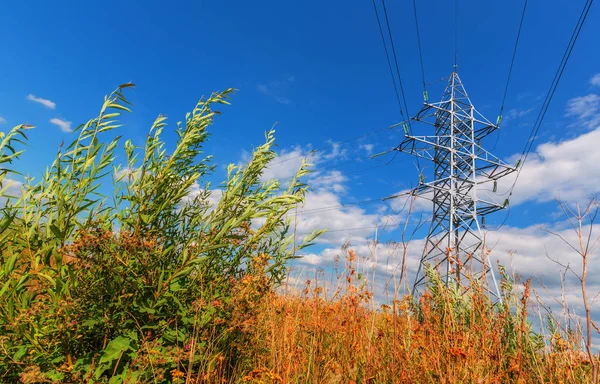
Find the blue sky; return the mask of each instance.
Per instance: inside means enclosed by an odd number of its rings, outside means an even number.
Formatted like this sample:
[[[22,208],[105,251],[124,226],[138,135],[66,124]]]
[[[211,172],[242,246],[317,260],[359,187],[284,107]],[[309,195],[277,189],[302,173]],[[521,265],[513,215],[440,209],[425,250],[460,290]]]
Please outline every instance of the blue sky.
[[[21,170],[38,176],[52,159],[60,142],[73,137],[66,131],[94,116],[104,96],[119,84],[130,81],[138,85],[129,95],[135,113],[124,118],[123,135],[140,145],[154,117],[163,112],[174,126],[202,95],[230,87],[240,89],[213,128],[207,150],[219,165],[242,162],[249,151],[264,140],[264,132],[277,122],[277,140],[283,159],[308,154],[312,148],[326,148],[312,159],[319,169],[307,209],[348,203],[387,196],[413,186],[419,179],[411,158],[400,153],[391,164],[359,173],[355,171],[385,164],[386,159],[357,161],[341,165],[393,147],[401,138],[401,132],[385,131],[338,146],[331,144],[386,128],[400,119],[371,1],[157,2],[26,2],[4,2],[0,7],[0,28],[2,59],[0,63],[0,130],[25,122],[38,126],[31,134],[31,147],[18,165]],[[534,156],[515,193],[515,203],[504,232],[506,245],[499,246],[503,251],[519,244],[533,261],[538,256],[531,242],[515,241],[514,233],[531,234],[539,251],[550,239],[536,234],[536,225],[561,225],[553,198],[559,194],[571,202],[597,192],[600,186],[595,149],[600,111],[600,60],[600,9],[594,8],[590,14],[537,139]],[[580,1],[534,1],[529,3],[496,154],[507,160],[521,151],[584,3]],[[489,2],[461,0],[459,5],[458,48],[459,73],[475,106],[493,122],[497,118],[521,11],[522,1]],[[347,237],[364,248],[374,230],[346,231],[401,220],[381,204],[336,209],[303,217],[302,228],[325,227],[333,229],[307,261],[311,265],[325,263]],[[418,1],[426,80],[431,83],[451,73],[453,61],[453,1]],[[410,113],[416,113],[422,102],[421,79],[411,1],[387,1],[387,5]],[[287,177],[297,164],[295,160],[274,166],[268,175]],[[501,212],[487,221],[490,226],[505,219]],[[430,99],[438,98],[441,91],[432,85]],[[385,232],[386,239],[395,239],[397,232]],[[577,148],[590,148],[586,157]]]

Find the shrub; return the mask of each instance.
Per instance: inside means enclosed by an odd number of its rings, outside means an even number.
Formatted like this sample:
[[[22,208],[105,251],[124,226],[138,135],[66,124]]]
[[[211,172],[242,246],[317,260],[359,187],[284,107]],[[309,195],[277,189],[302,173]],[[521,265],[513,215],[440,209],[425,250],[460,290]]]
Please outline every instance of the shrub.
[[[172,382],[196,372],[219,368],[223,372],[234,370],[241,356],[236,346],[246,333],[239,318],[253,316],[254,305],[286,275],[286,262],[294,257],[293,251],[309,245],[319,231],[293,246],[286,214],[303,200],[307,187],[298,180],[309,172],[304,162],[287,188],[282,189],[277,180],[262,182],[261,175],[275,155],[273,130],[267,133],[265,143],[254,150],[251,160],[244,166],[230,165],[217,202],[205,178],[215,169],[203,151],[210,124],[219,113],[214,107],[227,104],[231,89],[203,98],[178,126],[175,150],[168,152],[162,137],[167,117],[160,115],[153,123],[143,149],[114,135],[121,112],[131,112],[123,92],[133,85],[125,83],[105,98],[98,115],[76,129],[77,139],[60,151],[39,182],[27,178],[18,196],[8,196],[9,166],[23,152],[14,146],[25,143],[29,126],[19,125],[2,138],[0,162],[5,166],[0,173],[2,208],[0,227],[0,380],[4,382]],[[114,164],[121,145],[127,161],[123,167]],[[108,195],[102,186],[113,181]]]

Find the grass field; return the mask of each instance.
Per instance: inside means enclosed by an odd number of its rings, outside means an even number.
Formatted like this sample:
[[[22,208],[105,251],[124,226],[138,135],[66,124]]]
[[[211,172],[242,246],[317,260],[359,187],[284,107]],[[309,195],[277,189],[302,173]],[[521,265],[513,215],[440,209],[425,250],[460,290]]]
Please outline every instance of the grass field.
[[[249,164],[229,167],[219,201],[213,201],[210,184],[202,182],[214,167],[203,150],[208,128],[231,92],[216,93],[200,102],[177,128],[179,140],[170,152],[160,135],[167,128],[165,116],[157,117],[142,148],[116,136],[119,114],[130,109],[123,92],[132,85],[124,84],[106,98],[98,115],[77,129],[78,138],[60,149],[54,162],[39,180],[26,179],[16,192],[10,180],[31,126],[19,125],[3,136],[0,145],[2,215],[0,226],[0,382],[13,383],[405,383],[583,383],[592,381],[592,368],[599,363],[586,352],[580,327],[567,326],[548,316],[543,333],[534,331],[531,321],[530,284],[517,282],[504,272],[501,280],[502,304],[491,303],[484,283],[469,282],[470,290],[443,284],[435,271],[428,270],[430,285],[420,298],[398,295],[384,305],[375,300],[368,275],[356,271],[357,254],[345,248],[341,269],[334,282],[317,279],[301,281],[294,290],[288,283],[289,267],[297,252],[308,246],[322,233],[318,229],[298,243],[286,215],[302,202],[308,187],[301,180],[310,171],[304,163],[293,180],[282,189],[278,181],[261,182],[261,175],[275,155],[273,132],[267,133],[265,143],[255,149]],[[114,164],[117,154],[126,157],[126,164]]]

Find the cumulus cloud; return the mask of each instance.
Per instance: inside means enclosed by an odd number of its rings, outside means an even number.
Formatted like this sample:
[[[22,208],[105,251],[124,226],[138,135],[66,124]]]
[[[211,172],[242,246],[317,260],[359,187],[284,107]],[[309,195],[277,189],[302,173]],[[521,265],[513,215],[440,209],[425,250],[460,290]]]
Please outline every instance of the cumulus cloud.
[[[268,166],[261,176],[261,181],[267,181],[273,179],[278,179],[282,181],[286,181],[292,178],[296,173],[302,163],[303,159],[308,159],[311,164],[319,161],[320,155],[316,153],[313,153],[310,147],[305,147],[297,146],[289,149],[283,149],[279,154]]]
[[[551,307],[557,308],[554,299],[561,299],[564,290],[566,304],[577,313],[582,313],[583,307],[578,278],[570,272],[565,275],[565,268],[559,264],[568,265],[577,273],[581,272],[581,258],[567,243],[577,246],[578,238],[572,229],[560,229],[561,225],[549,224],[542,226],[537,225],[525,228],[504,227],[499,231],[486,233],[486,247],[492,249],[488,260],[498,280],[499,273],[496,267],[498,263],[506,268],[509,274],[522,281],[531,278],[535,289],[543,301]],[[376,242],[372,240],[353,242],[352,238],[345,238],[358,256],[356,261],[358,272],[377,276],[373,286],[377,301],[386,302],[386,296],[390,296],[390,289],[394,287],[399,294],[407,293],[412,287],[418,268],[425,239],[421,238],[403,244],[395,242]],[[338,262],[343,266],[344,258],[344,247],[331,243],[320,251],[307,252],[297,261],[303,268],[333,270]],[[587,284],[591,297],[600,291],[600,282],[590,279]],[[591,262],[588,266],[588,276],[598,276],[600,272],[600,263]],[[591,236],[592,242],[600,236],[600,229],[594,229]],[[590,254],[591,260],[597,259],[597,252]],[[404,262],[403,278],[400,282],[401,270]],[[584,224],[583,231],[588,231],[589,227]],[[549,233],[543,227],[549,228],[554,233]],[[308,276],[315,275],[309,272]]]
[[[52,118],[49,122],[57,126],[64,132],[72,132],[71,125],[72,123],[63,119],[59,118]]]
[[[329,170],[331,171],[321,172],[318,171],[309,177],[310,184],[313,189],[330,189],[334,192],[338,193],[342,193],[346,191],[344,184],[348,179],[341,171],[337,170]]]
[[[549,142],[541,144],[529,156],[522,170],[514,191],[511,201],[512,205],[521,204],[528,201],[547,202],[559,197],[568,202],[582,201],[600,192],[600,152],[596,149],[600,141],[600,127],[592,131],[583,134],[573,139],[556,142]],[[499,182],[499,192],[504,194],[511,185],[517,173],[513,174]],[[514,156],[512,160],[515,162],[518,156]]]
[[[523,169],[511,200],[511,206],[529,202],[548,202],[558,197],[568,203],[585,201],[600,191],[600,152],[596,149],[600,140],[600,124],[596,124],[592,129],[574,138],[560,141],[551,141],[538,145],[530,155]],[[308,266],[331,267],[331,263],[341,253],[339,246],[348,240],[362,252],[367,252],[367,245],[374,234],[374,227],[382,224],[382,220],[402,221],[406,216],[406,198],[400,198],[388,201],[389,210],[379,202],[369,205],[352,206],[344,203],[348,201],[349,196],[342,200],[345,185],[348,181],[344,173],[337,171],[328,175],[324,173],[314,179],[318,183],[331,176],[332,184],[309,194],[304,209],[306,213],[298,217],[298,230],[304,232],[317,228],[328,228],[332,230],[320,240],[321,250],[307,254],[300,262]],[[537,226],[521,229],[504,226],[499,232],[490,232],[487,243],[494,245],[492,260],[498,259],[505,265],[511,264],[519,275],[540,277],[554,294],[560,283],[559,267],[545,256],[547,248],[551,257],[563,257],[563,263],[575,263],[578,257],[561,239],[543,231]],[[597,95],[589,95],[570,100],[567,105],[567,115],[580,123],[591,124],[600,114]],[[424,239],[413,241],[407,254],[407,272],[409,276],[416,272]],[[412,213],[427,212],[431,210],[431,202],[423,197],[415,201]],[[509,177],[499,183],[499,194],[505,192],[514,180]],[[514,110],[508,114],[516,118],[527,115],[532,110]],[[573,240],[573,234],[559,229],[555,230],[564,238]],[[515,155],[509,160],[514,164],[519,156]],[[353,232],[351,228],[369,228]],[[573,306],[580,303],[573,297]],[[380,245],[381,251],[385,252],[385,245]],[[566,282],[571,285],[575,283],[572,279]],[[595,272],[600,273],[600,264]],[[342,187],[338,192],[335,185]]]
[[[380,234],[386,221],[396,224],[406,219],[406,197],[388,201],[389,206],[379,201],[369,204],[352,206],[348,176],[341,171],[318,172],[318,167],[326,158],[320,155],[314,176],[315,188],[307,196],[306,203],[295,220],[299,234],[308,233],[314,229],[331,229],[319,241],[316,247],[306,250],[296,266],[305,274],[294,278],[300,282],[315,278],[315,271],[324,271],[325,278],[334,288],[336,283],[330,276],[339,262],[343,271],[344,251],[342,245],[349,242],[358,255],[357,264],[359,273],[374,275],[373,288],[378,302],[390,302],[395,292],[404,293],[412,287],[425,241],[423,237],[411,241],[405,245],[393,242],[381,243],[374,241],[375,227],[379,226]],[[600,96],[593,94],[570,100],[566,106],[566,114],[578,125],[587,129],[578,132],[578,136],[562,140],[548,141],[535,147],[523,168],[511,200],[511,206],[551,201],[558,197],[568,203],[583,202],[600,191],[600,153],[597,149],[600,138]],[[532,278],[534,289],[546,306],[556,314],[576,318],[583,314],[581,291],[578,279],[553,260],[569,266],[578,272],[581,266],[581,258],[566,242],[577,245],[578,237],[560,217],[554,217],[555,222],[541,223],[524,228],[504,226],[497,231],[486,233],[487,247],[491,248],[490,262],[494,267],[498,262],[524,279]],[[415,201],[413,212],[427,214],[431,209],[431,202],[423,197]],[[592,298],[600,289],[600,280],[591,277],[588,281],[588,292]],[[516,174],[499,181],[499,194],[505,192],[512,183]],[[600,263],[591,261],[589,265],[588,276],[600,276]],[[526,109],[508,113],[513,118],[524,117],[531,112]],[[600,228],[593,228],[592,239],[600,237]],[[403,260],[405,264],[404,280],[399,282]],[[515,164],[520,155],[514,155],[508,161]],[[556,301],[565,303],[564,311]],[[597,259],[599,255],[595,253],[591,260]],[[493,201],[494,193],[487,193]],[[593,308],[599,308],[596,301]],[[583,231],[590,230],[585,225]],[[394,239],[401,239],[399,234]]]
[[[0,189],[5,189],[4,193],[6,196],[10,196],[15,197],[20,195],[23,184],[22,182],[13,179],[7,178],[5,178],[0,184]]]
[[[313,165],[311,173],[306,177],[310,189],[302,206],[291,215],[299,237],[310,234],[314,229],[328,229],[327,233],[318,239],[319,243],[324,244],[337,245],[349,240],[355,243],[364,243],[369,236],[374,233],[376,226],[383,228],[400,217],[390,213],[382,201],[375,199],[365,205],[363,200],[349,199],[345,198],[350,178],[341,170],[336,168],[335,160],[345,157],[346,150],[333,141],[327,150],[313,151],[310,146],[298,146],[282,150],[279,155],[267,168],[261,177],[262,182],[276,178],[285,187],[300,166],[303,158],[308,158],[308,162]]]
[[[182,204],[187,204],[192,203],[194,199],[204,193],[208,190],[203,189],[198,183],[194,183],[190,189],[188,194],[182,200]],[[211,210],[218,204],[222,196],[223,191],[219,189],[213,189],[209,190],[209,194],[206,200]]]
[[[301,236],[311,233],[315,229],[328,229],[326,233],[317,240],[320,244],[331,244],[338,245],[348,241],[356,244],[365,242],[367,237],[374,233],[375,227],[379,224],[381,219],[379,213],[369,213],[365,208],[358,205],[354,205],[350,202],[342,202],[340,195],[333,190],[321,190],[309,192],[306,196],[305,203],[294,218],[294,225]]]
[[[47,108],[54,110],[56,107],[56,103],[48,99],[41,98],[34,95],[30,93],[27,97],[27,100],[38,103],[46,107]]]
[[[2,116],[0,116],[0,124],[2,124],[6,123],[6,119]]]

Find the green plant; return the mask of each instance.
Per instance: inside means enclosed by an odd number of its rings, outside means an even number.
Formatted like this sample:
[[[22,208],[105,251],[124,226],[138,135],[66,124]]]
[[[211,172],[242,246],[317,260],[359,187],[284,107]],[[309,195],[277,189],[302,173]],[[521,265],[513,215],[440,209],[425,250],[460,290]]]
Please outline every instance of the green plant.
[[[309,172],[304,162],[283,193],[277,180],[262,181],[261,175],[275,155],[273,151],[274,131],[268,131],[265,143],[257,148],[246,166],[229,166],[220,199],[214,204],[210,184],[203,180],[214,168],[202,150],[211,124],[218,113],[213,107],[227,104],[231,88],[201,100],[178,126],[176,148],[169,153],[162,137],[167,117],[160,115],[152,125],[144,147],[136,148],[129,139],[122,145],[127,161],[124,169],[115,164],[121,138],[114,135],[121,112],[131,112],[123,92],[133,84],[124,84],[106,97],[98,115],[76,129],[77,138],[65,148],[60,148],[55,159],[38,183],[28,178],[19,196],[8,196],[6,182],[12,168],[0,169],[0,197],[4,202],[0,224],[0,381],[120,382],[135,381],[169,382],[179,380],[205,364],[208,349],[222,354],[221,370],[234,370],[240,358],[231,341],[242,337],[240,329],[229,323],[236,315],[233,303],[259,299],[286,275],[286,262],[295,257],[294,251],[309,245],[321,232],[316,231],[296,245],[285,215],[303,201],[307,187],[299,180]],[[24,125],[15,127],[0,143],[0,162],[6,167],[22,153],[13,146],[26,140]],[[108,198],[100,186],[112,180],[113,188]],[[253,285],[253,293],[245,288],[249,280],[263,282]]]

